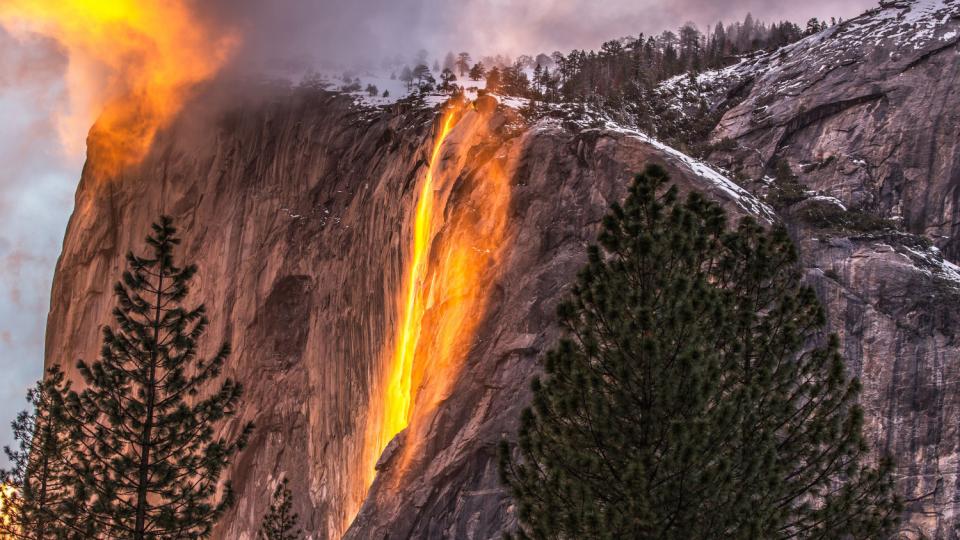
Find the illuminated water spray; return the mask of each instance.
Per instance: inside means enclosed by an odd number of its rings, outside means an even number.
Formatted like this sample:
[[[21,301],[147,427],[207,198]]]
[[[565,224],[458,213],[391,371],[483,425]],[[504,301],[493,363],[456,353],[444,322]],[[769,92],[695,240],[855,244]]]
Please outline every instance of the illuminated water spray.
[[[379,424],[369,427],[367,447],[369,462],[364,490],[371,484],[375,475],[374,464],[390,441],[403,430],[408,430],[398,464],[404,470],[417,451],[422,436],[420,419],[429,416],[448,395],[459,375],[474,339],[476,330],[484,316],[506,233],[510,191],[508,179],[499,166],[499,162],[488,155],[483,163],[472,163],[466,151],[489,137],[486,119],[478,112],[452,106],[442,117],[417,202],[408,262],[405,269],[402,292],[398,298],[399,326],[389,341],[392,345],[381,402],[375,397],[372,406],[380,411]],[[456,129],[456,148],[447,148],[448,139]]]
[[[427,173],[420,192],[415,215],[412,257],[407,274],[401,322],[384,400],[384,411],[377,446],[379,454],[393,438],[408,425],[412,400],[413,363],[418,342],[419,323],[423,314],[421,296],[432,229],[435,199],[434,194],[434,179],[443,145],[453,127],[457,111],[452,107],[444,116],[430,159]]]

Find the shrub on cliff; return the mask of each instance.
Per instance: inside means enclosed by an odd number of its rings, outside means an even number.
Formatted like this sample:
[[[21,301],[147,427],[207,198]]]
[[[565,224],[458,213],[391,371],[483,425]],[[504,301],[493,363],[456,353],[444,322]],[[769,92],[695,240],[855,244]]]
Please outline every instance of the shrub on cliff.
[[[783,229],[766,230],[748,218],[729,231],[723,210],[696,192],[681,200],[662,168],[652,167],[637,177],[623,206],[614,206],[568,300],[559,307],[559,318],[567,336],[546,356],[546,377],[533,382],[534,405],[523,413],[517,450],[502,444],[500,470],[517,503],[520,538],[876,538],[895,525],[900,501],[894,496],[889,462],[877,468],[867,465],[868,450],[862,432],[863,414],[856,402],[861,385],[847,376],[835,336],[820,341],[826,318],[812,290],[802,285],[794,247]]]
[[[291,510],[293,498],[288,486],[288,479],[284,479],[275,489],[269,510],[263,518],[258,535],[258,540],[299,540],[303,538],[302,530],[298,526],[299,516]]]
[[[74,457],[77,512],[81,517],[76,524],[88,537],[146,539],[207,537],[214,523],[234,501],[229,482],[221,483],[222,472],[236,452],[244,446],[252,425],[238,427],[232,440],[213,436],[226,420],[236,414],[243,389],[230,378],[211,389],[230,353],[230,345],[224,342],[211,359],[198,359],[198,343],[209,325],[203,305],[190,310],[182,307],[197,267],[175,265],[173,251],[179,243],[169,217],[155,224],[147,242],[152,253],[145,257],[129,254],[121,282],[114,287],[117,304],[113,314],[117,329],[105,327],[100,359],[90,365],[80,360],[78,367],[87,388],[81,393],[70,392],[66,404],[74,439],[81,445]]]

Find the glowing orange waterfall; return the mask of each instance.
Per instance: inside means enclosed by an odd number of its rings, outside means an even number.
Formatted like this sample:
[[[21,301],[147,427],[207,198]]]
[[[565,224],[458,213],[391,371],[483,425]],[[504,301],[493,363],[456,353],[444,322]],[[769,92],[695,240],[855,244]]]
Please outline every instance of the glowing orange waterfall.
[[[415,217],[412,257],[407,274],[401,322],[384,400],[384,411],[377,443],[378,455],[395,435],[407,427],[412,399],[413,364],[418,340],[419,323],[423,309],[421,299],[422,285],[426,271],[426,261],[432,234],[434,206],[434,177],[443,145],[453,127],[457,111],[452,107],[444,116],[431,156],[427,172],[418,200]]]
[[[372,483],[375,475],[374,465],[387,445],[400,431],[408,430],[398,463],[402,473],[417,453],[422,433],[420,420],[429,417],[450,392],[459,375],[475,337],[476,328],[483,319],[506,233],[510,191],[508,179],[495,158],[479,164],[470,162],[467,150],[489,135],[486,120],[480,113],[454,106],[443,114],[417,201],[409,256],[399,299],[399,324],[394,337],[381,397],[374,396],[373,408],[379,409],[379,421],[368,427],[367,445],[368,477],[364,479],[364,490]],[[446,148],[452,134],[458,146]]]

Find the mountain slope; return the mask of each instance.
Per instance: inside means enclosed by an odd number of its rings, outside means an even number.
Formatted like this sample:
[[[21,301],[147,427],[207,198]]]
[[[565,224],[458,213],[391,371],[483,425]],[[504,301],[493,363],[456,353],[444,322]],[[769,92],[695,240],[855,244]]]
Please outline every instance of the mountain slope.
[[[715,141],[726,139],[735,141],[735,150],[714,156],[753,178],[773,169],[782,160],[803,176],[806,187],[840,199],[847,207],[901,223],[905,231],[930,236],[949,258],[960,260],[960,112],[956,106],[960,84],[960,0],[917,0],[887,2],[880,8],[733,70],[751,87],[746,98],[724,115],[713,135]]]
[[[163,137],[143,166],[117,181],[99,182],[87,173],[81,183],[57,272],[48,327],[48,364],[95,356],[99,346],[98,326],[110,320],[112,282],[118,278],[126,250],[137,248],[149,222],[162,213],[172,215],[184,231],[183,256],[201,267],[194,295],[206,302],[212,323],[210,335],[231,340],[235,350],[228,372],[246,386],[242,418],[258,424],[253,440],[232,470],[240,502],[218,529],[217,538],[250,539],[279,477],[289,475],[307,529],[326,537],[339,537],[364,498],[365,430],[383,393],[416,196],[435,137],[435,111],[427,109],[358,110],[350,97],[319,91],[302,91],[266,102],[226,111],[212,129],[199,129],[188,117]],[[434,236],[438,243],[449,233],[458,213],[469,212],[471,186],[488,179],[494,166],[507,170],[510,183],[509,230],[505,259],[493,272],[489,306],[454,379],[439,406],[415,403],[425,411],[424,451],[402,479],[386,467],[351,535],[356,538],[377,537],[373,531],[405,531],[416,537],[495,537],[509,521],[508,504],[496,478],[494,449],[501,436],[512,432],[539,354],[555,340],[552,311],[581,264],[607,206],[623,197],[632,173],[651,161],[665,164],[682,187],[714,193],[734,213],[764,205],[709,168],[641,136],[608,129],[573,132],[549,121],[525,128],[514,112],[487,99],[460,116],[439,158],[451,198],[437,213],[444,216]],[[430,317],[439,317],[453,297],[436,299],[421,332],[431,334]]]

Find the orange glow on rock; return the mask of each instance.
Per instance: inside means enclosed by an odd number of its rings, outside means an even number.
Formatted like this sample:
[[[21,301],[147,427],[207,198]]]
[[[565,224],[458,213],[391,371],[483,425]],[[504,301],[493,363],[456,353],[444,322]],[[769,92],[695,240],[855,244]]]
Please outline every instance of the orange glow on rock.
[[[435,175],[443,145],[453,127],[457,111],[452,107],[444,116],[431,156],[426,176],[418,198],[415,216],[412,255],[405,287],[402,316],[384,401],[384,414],[381,421],[380,434],[376,443],[379,455],[396,434],[405,429],[409,421],[411,404],[413,400],[413,364],[419,339],[419,322],[423,315],[422,286],[427,270],[426,265],[433,229]]]
[[[70,151],[78,151],[81,139],[96,121],[87,141],[89,157],[99,176],[112,176],[126,166],[138,163],[146,156],[157,132],[169,124],[182,107],[192,88],[213,77],[226,62],[237,41],[232,34],[216,34],[199,22],[184,0],[3,0],[0,4],[0,25],[15,33],[34,33],[52,38],[63,49],[69,61],[66,77],[70,100],[70,115],[60,121],[61,135]]]
[[[368,428],[367,442],[368,476],[364,480],[364,491],[371,485],[376,474],[374,466],[384,449],[399,432],[407,430],[400,455],[393,458],[391,467],[399,467],[402,474],[417,455],[427,421],[451,392],[475,339],[476,328],[483,321],[507,233],[510,192],[509,179],[494,158],[480,164],[471,150],[488,138],[486,115],[454,105],[445,112],[440,123],[427,171],[420,187],[404,279],[404,288],[399,297],[399,322],[387,368],[381,404],[374,395],[374,420]]]
[[[10,518],[7,512],[7,510],[2,499],[0,499],[0,523],[3,523],[7,527],[11,527]],[[0,490],[3,490],[5,498],[10,498],[18,495],[18,490],[12,486],[5,483],[0,483]],[[5,539],[6,537],[0,534],[0,539]]]

